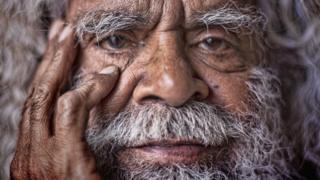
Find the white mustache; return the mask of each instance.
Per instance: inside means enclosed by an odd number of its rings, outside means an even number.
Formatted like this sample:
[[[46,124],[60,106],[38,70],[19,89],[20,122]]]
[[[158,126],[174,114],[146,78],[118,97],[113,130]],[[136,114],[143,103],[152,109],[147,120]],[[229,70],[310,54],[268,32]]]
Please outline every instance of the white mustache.
[[[191,141],[199,143],[205,146],[218,146],[223,144],[230,138],[236,138],[245,136],[244,126],[239,123],[243,122],[237,117],[217,107],[200,102],[192,101],[184,106],[177,108],[172,107],[161,104],[151,104],[151,105],[128,109],[118,114],[116,117],[103,120],[104,124],[93,128],[89,129],[87,135],[88,143],[95,142],[90,145],[99,146],[103,146],[107,144],[112,144],[118,146],[131,147],[143,145],[151,141],[157,141],[176,140]]]

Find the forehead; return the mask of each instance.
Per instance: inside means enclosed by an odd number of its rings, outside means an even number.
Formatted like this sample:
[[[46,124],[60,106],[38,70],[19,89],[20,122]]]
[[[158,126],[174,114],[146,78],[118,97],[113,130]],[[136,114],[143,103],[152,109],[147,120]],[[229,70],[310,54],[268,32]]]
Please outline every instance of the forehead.
[[[75,17],[83,12],[87,12],[91,10],[101,9],[108,10],[124,10],[130,12],[138,12],[142,13],[145,12],[149,14],[152,19],[156,19],[165,15],[166,16],[168,15],[172,17],[177,16],[177,17],[183,15],[187,19],[193,14],[199,12],[210,9],[215,9],[220,7],[228,3],[232,3],[236,6],[255,5],[255,0],[72,0],[70,10],[68,13],[69,18]]]

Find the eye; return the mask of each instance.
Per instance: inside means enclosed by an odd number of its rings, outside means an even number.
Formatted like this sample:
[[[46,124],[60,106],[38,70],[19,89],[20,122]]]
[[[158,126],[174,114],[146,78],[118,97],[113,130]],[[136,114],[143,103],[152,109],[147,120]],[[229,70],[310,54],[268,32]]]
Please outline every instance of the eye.
[[[123,36],[119,35],[113,35],[106,37],[106,38],[98,43],[98,46],[104,49],[110,49],[117,50],[125,47],[127,42],[129,41]]]
[[[229,43],[222,39],[211,37],[204,39],[200,44],[199,43],[200,47],[206,50],[211,51],[218,52],[225,51],[229,49],[230,49],[230,47]]]

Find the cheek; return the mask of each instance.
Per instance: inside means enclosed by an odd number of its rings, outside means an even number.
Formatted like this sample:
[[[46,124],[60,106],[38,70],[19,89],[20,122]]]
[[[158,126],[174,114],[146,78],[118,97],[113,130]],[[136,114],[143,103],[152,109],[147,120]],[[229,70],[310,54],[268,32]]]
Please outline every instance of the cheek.
[[[135,64],[131,65],[123,71],[122,72],[116,85],[113,89],[112,92],[97,105],[91,110],[90,115],[88,127],[89,125],[89,127],[97,123],[96,121],[102,118],[105,118],[105,115],[109,116],[108,117],[116,114],[122,110],[129,104],[131,104],[130,100],[131,100],[133,90],[139,81],[139,76],[140,72],[136,69]]]
[[[82,50],[79,57],[79,61],[80,65],[79,68],[84,74],[89,73],[96,73],[101,71],[102,69],[111,65],[114,65],[120,68],[121,73],[118,82],[113,89],[111,93],[96,106],[91,110],[90,115],[89,122],[88,126],[95,124],[95,120],[102,115],[110,114],[114,114],[120,111],[127,104],[130,99],[133,89],[138,82],[139,70],[140,69],[136,64],[138,63],[131,63],[133,58],[131,58],[128,56],[121,56],[116,57],[114,56],[110,56],[101,50],[91,47]]]
[[[223,106],[231,112],[235,112],[240,114],[245,113],[249,111],[249,94],[248,89],[246,85],[246,81],[248,78],[248,72],[232,73],[223,73],[215,71],[216,70],[209,69],[205,66],[201,66],[197,65],[199,66],[194,66],[199,76],[206,82],[209,87],[210,91],[210,96],[206,99],[210,103],[221,105]]]
[[[236,74],[220,75],[223,77],[218,78],[219,80],[220,87],[216,93],[222,97],[226,107],[233,111],[239,112],[241,115],[241,113],[245,113],[249,111],[249,96],[248,89],[246,85],[247,75],[246,73],[234,73]]]

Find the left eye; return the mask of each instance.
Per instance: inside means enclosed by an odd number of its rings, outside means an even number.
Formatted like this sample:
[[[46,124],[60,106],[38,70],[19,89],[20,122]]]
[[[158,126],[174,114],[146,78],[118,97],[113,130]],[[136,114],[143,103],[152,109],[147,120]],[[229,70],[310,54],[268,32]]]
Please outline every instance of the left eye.
[[[106,37],[106,38],[98,43],[99,47],[103,48],[104,49],[120,49],[125,47],[127,41],[126,38],[120,35],[113,35]]]
[[[230,48],[230,47],[229,43],[222,39],[210,37],[205,39],[199,44],[200,46],[200,47],[210,51],[215,51],[219,52],[224,51]]]

